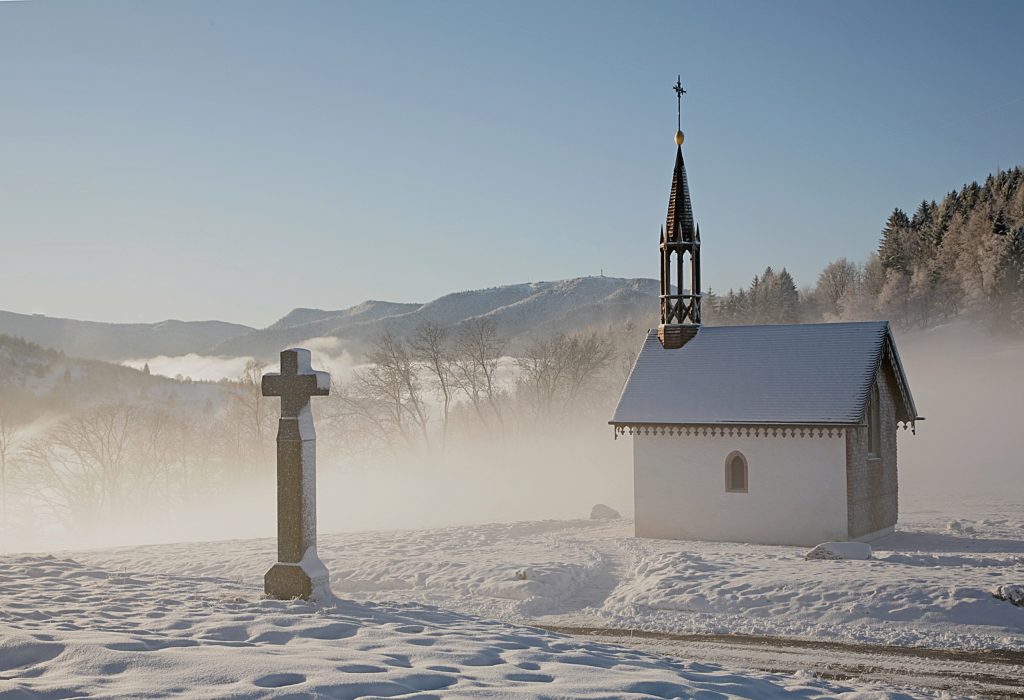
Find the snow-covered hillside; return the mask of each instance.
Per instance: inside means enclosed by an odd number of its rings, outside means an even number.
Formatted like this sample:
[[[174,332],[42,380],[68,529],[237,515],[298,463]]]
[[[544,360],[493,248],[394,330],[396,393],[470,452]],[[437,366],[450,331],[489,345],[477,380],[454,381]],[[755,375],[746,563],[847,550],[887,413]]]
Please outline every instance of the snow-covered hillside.
[[[46,347],[56,349],[76,357],[109,361],[119,361],[135,357],[148,357],[162,354],[179,355],[214,346],[226,339],[253,330],[247,326],[219,321],[187,321],[170,320],[154,323],[105,323],[50,317],[39,314],[24,314],[0,311],[0,333],[22,338]]]
[[[273,358],[279,350],[313,338],[328,337],[341,339],[349,352],[360,354],[385,330],[404,337],[426,320],[452,327],[471,319],[485,316],[495,322],[502,337],[514,344],[533,335],[572,331],[598,325],[652,318],[657,312],[658,281],[650,279],[624,279],[604,276],[518,284],[448,294],[427,303],[400,303],[370,300],[342,310],[297,308],[262,330],[220,321],[189,322],[171,321],[149,324],[98,323],[0,311],[0,333],[19,337],[78,357],[119,362],[132,359],[195,354],[220,356]]]
[[[136,369],[101,361],[73,358],[56,351],[10,336],[0,335],[0,391],[7,400],[17,404],[19,417],[26,422],[46,412],[57,413],[107,402],[140,401],[160,402],[173,397],[199,405],[208,400],[217,401],[223,397],[224,387],[213,384],[176,381],[165,377],[150,375]]]
[[[322,337],[340,337],[348,350],[358,355],[382,332],[389,331],[399,336],[410,334],[422,323],[430,321],[451,327],[475,318],[484,317],[494,321],[501,335],[513,345],[534,335],[571,331],[595,325],[646,318],[657,312],[658,281],[654,280],[605,277],[587,277],[558,281],[518,284],[449,294],[422,305],[397,304],[373,301],[340,311],[297,309],[265,329],[250,332],[222,342],[211,350],[214,354],[271,357],[279,350],[311,338]]]

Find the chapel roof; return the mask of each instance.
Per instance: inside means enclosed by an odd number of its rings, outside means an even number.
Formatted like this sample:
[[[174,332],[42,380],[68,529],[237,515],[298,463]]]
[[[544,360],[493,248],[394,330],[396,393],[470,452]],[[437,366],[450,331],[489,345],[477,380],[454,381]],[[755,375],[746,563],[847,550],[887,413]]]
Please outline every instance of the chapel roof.
[[[911,425],[919,418],[887,321],[849,323],[703,327],[692,340],[679,349],[663,349],[656,331],[650,330],[624,387],[611,424],[618,426],[653,425],[854,425],[862,422],[870,388],[883,361],[890,364],[899,387],[896,410],[897,421]]]

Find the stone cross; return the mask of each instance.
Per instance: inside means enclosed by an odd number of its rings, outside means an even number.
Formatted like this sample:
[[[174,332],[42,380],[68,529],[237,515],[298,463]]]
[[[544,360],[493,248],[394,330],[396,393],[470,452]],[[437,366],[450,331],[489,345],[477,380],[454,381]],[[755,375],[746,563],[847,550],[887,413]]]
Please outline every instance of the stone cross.
[[[277,438],[278,561],[265,575],[265,591],[269,596],[279,599],[301,598],[306,599],[328,597],[330,593],[327,569],[318,557],[316,546],[316,492],[315,455],[316,439],[310,403],[311,396],[328,396],[330,384],[329,373],[311,370],[310,353],[307,349],[287,349],[280,353],[280,373],[266,373],[262,379],[262,395],[281,397],[281,413]]]

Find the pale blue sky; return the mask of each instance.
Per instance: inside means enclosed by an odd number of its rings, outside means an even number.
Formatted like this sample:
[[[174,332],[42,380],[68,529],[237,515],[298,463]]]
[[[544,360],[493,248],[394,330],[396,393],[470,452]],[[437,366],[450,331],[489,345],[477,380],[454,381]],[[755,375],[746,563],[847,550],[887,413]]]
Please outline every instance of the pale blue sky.
[[[295,306],[338,308],[369,298],[423,302],[448,291],[591,274],[656,277],[658,230],[664,219],[674,151],[676,73],[683,73],[685,153],[703,245],[704,280],[717,290],[742,285],[766,265],[787,266],[801,284],[811,284],[824,263],[841,255],[861,259],[874,247],[887,214],[1024,161],[1024,2],[493,3],[232,1],[81,2],[0,2],[0,309],[115,321],[218,318],[265,326]]]

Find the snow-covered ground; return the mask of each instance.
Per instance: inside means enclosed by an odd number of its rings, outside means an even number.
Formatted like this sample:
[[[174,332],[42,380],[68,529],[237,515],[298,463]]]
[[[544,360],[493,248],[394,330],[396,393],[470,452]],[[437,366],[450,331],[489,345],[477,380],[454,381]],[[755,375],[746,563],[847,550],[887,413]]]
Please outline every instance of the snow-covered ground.
[[[420,605],[361,603],[339,600],[323,605],[262,599],[253,584],[196,574],[188,558],[209,569],[201,560],[229,551],[229,547],[193,545],[134,558],[125,551],[118,555],[126,568],[100,567],[64,557],[29,555],[0,557],[0,698],[49,698],[82,697],[132,698],[176,696],[194,698],[318,697],[333,698],[549,698],[900,697],[879,687],[828,683],[807,674],[738,673],[713,665],[684,662],[594,641],[586,641]],[[259,546],[239,548],[259,555],[234,571],[247,581],[254,566],[263,567]]]
[[[341,697],[693,697],[841,696],[845,693],[876,692],[888,697],[899,691],[861,682],[828,683],[811,675],[729,670],[713,664],[685,662],[588,639],[567,637],[524,627],[531,624],[692,633],[743,633],[853,642],[967,649],[997,648],[1024,650],[1024,609],[991,596],[996,586],[1024,582],[1024,509],[1020,502],[923,506],[903,514],[899,532],[875,544],[875,558],[865,561],[806,561],[798,548],[634,539],[630,521],[553,520],[434,529],[321,535],[320,551],[340,600],[324,605],[263,600],[261,576],[275,558],[273,539],[243,540],[0,557],[0,697],[120,696],[259,697],[274,695]]]
[[[813,638],[849,642],[964,649],[1001,648],[1024,650],[1024,609],[992,597],[995,586],[1024,583],[1024,503],[988,503],[972,506],[923,505],[903,514],[898,532],[874,543],[874,558],[866,561],[806,561],[802,548],[634,539],[631,521],[554,520],[434,529],[321,535],[319,552],[330,571],[335,594],[355,600],[417,602],[515,623],[611,627],[685,633],[736,633]],[[70,554],[77,560],[114,570],[179,573],[228,578],[258,587],[275,554],[273,539],[135,547]]]

